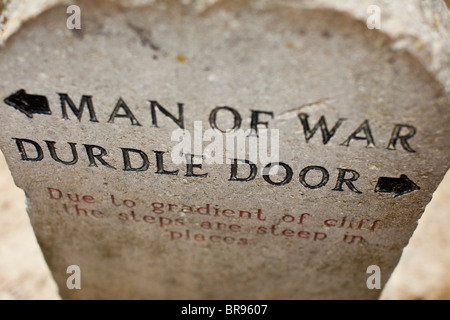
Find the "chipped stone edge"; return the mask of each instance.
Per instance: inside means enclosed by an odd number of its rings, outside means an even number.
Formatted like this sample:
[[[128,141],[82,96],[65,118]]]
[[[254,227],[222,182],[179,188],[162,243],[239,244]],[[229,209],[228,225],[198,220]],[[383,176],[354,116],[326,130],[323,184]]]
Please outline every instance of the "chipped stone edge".
[[[378,31],[388,35],[391,40],[391,47],[395,50],[404,50],[410,53],[421,62],[424,67],[442,84],[450,100],[450,11],[443,0],[399,0],[393,1],[379,0],[283,0],[276,5],[302,9],[311,9],[334,10],[348,14],[357,20],[366,23],[373,11],[367,11],[371,5],[378,5],[381,9],[381,27]],[[264,0],[268,4],[273,0]]]
[[[366,12],[370,5],[377,5],[382,8],[381,15],[381,21],[382,27],[380,31],[388,35],[392,40],[391,47],[395,50],[405,50],[409,52],[421,62],[430,73],[434,75],[443,86],[450,100],[450,11],[443,0],[398,0],[389,2],[385,0],[342,0],[338,1],[328,0],[312,0],[316,8],[321,7],[328,9],[333,8],[339,11],[349,13],[358,20],[366,22],[370,13]],[[420,10],[413,10],[416,6]]]
[[[14,0],[0,0],[0,46],[4,46],[8,38],[17,31],[19,30],[20,26],[28,20],[39,15],[41,13],[59,3],[64,2],[61,0],[24,0],[20,1]]]

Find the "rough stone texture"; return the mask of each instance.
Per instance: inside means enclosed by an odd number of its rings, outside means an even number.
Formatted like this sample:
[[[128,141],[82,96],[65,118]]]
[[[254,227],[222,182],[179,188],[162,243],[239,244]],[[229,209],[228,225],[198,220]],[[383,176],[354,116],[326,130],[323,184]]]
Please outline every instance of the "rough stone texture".
[[[396,49],[405,49],[419,58],[427,69],[434,73],[445,85],[447,92],[450,92],[450,42],[449,34],[450,22],[450,14],[445,8],[445,3],[440,0],[403,0],[390,2],[382,0],[365,0],[361,1],[347,0],[336,1],[332,0],[286,0],[282,2],[270,0],[253,0],[256,7],[289,7],[295,9],[336,10],[348,14],[364,22],[368,17],[367,8],[372,5],[377,5],[382,8],[383,32],[392,37],[392,47]],[[0,4],[0,22],[1,26],[0,45],[12,34],[17,30],[23,22],[32,17],[59,3],[73,4],[78,2],[63,0],[31,0],[13,1],[3,0]],[[113,0],[126,7],[136,7],[150,5],[165,9],[168,3],[179,3],[186,8],[193,10],[200,15],[219,4],[235,1],[221,0],[175,0],[171,1],[143,0]]]
[[[18,186],[24,189],[29,199],[29,214],[38,239],[64,298],[376,298],[379,292],[366,289],[366,266],[376,264],[382,268],[385,283],[416,226],[417,220],[448,167],[448,85],[445,12],[430,11],[429,5],[443,6],[443,2],[411,2],[411,16],[418,18],[415,25],[401,32],[398,7],[384,7],[390,14],[383,33],[366,29],[354,1],[343,1],[342,13],[330,9],[326,2],[303,2],[301,7],[257,1],[251,6],[239,1],[226,1],[199,12],[187,12],[185,6],[170,2],[166,8],[157,5],[134,10],[98,3],[81,2],[85,26],[82,32],[64,30],[65,7],[56,8],[26,26],[9,41],[9,48],[1,52],[1,72],[10,76],[0,84],[0,95],[5,97],[23,87],[29,93],[47,95],[53,115],[34,115],[32,120],[5,104],[1,115],[2,129],[0,142]],[[189,129],[195,119],[207,122],[209,113],[217,105],[235,106],[244,117],[243,125],[248,127],[250,108],[276,112],[270,128],[279,128],[282,139],[280,159],[293,167],[296,176],[289,185],[277,187],[268,185],[261,177],[246,183],[228,182],[229,166],[204,166],[209,178],[201,180],[181,176],[170,178],[154,175],[155,165],[146,173],[121,172],[120,147],[137,148],[151,155],[152,150],[170,151],[170,134],[175,125],[168,120],[158,129],[152,127],[147,99],[157,100],[171,110],[180,101],[186,104],[186,122]],[[51,161],[47,149],[43,162],[22,162],[12,137],[32,139],[45,146],[44,140],[54,141],[67,158],[67,142],[76,142],[81,161],[72,168]],[[160,214],[148,211],[152,202],[188,204],[198,207],[210,202],[227,209],[264,212],[265,222],[172,213]],[[184,233],[186,229],[209,236],[218,234],[199,227],[204,220],[242,226],[241,233],[223,232],[218,235],[247,239],[247,245],[219,243],[198,243],[193,240],[170,240],[170,231]],[[77,103],[82,94],[92,94],[100,123],[89,123],[86,113],[80,124],[71,113],[71,120],[62,121],[57,92],[68,92]],[[48,199],[47,187],[59,188],[65,193],[91,194],[98,201],[82,208],[103,211],[102,218],[78,217],[64,213],[63,204],[74,206],[67,199],[58,201]],[[325,147],[318,135],[306,144],[298,117],[299,112],[307,113],[314,123],[324,114],[330,127],[340,117],[348,120]],[[112,193],[118,198],[135,200],[137,216],[185,220],[185,225],[160,228],[155,224],[120,220],[126,208],[115,208],[108,200]],[[405,173],[420,186],[421,190],[397,198],[373,192],[380,177],[398,177]],[[310,165],[324,166],[330,173],[330,184],[318,190],[308,190],[298,183],[298,172]],[[409,153],[398,145],[396,152],[386,150],[394,125],[399,123],[414,125],[418,134],[410,141],[417,153]],[[282,229],[327,233],[327,238],[321,241],[257,234],[259,226],[269,229],[273,224]],[[108,150],[107,161],[120,169],[115,171],[105,167],[89,168],[82,144],[97,144]],[[354,169],[362,174],[355,184],[363,193],[332,191],[337,178],[337,168]],[[350,147],[339,146],[366,118],[370,121],[377,148],[365,148],[365,141],[353,141]],[[119,97],[123,97],[143,126],[131,126],[127,119],[107,120]],[[71,264],[79,264],[83,271],[83,290],[76,292],[65,290],[65,268]],[[280,220],[286,213],[296,217],[307,212],[311,214],[303,224],[295,227]],[[324,220],[348,218],[346,229],[325,227]],[[361,220],[381,221],[375,230],[354,230]],[[365,240],[351,245],[342,241],[345,234],[361,236]],[[441,24],[429,22],[437,16],[442,17]],[[410,39],[422,44],[416,49]]]
[[[381,299],[406,299],[419,300],[439,299],[450,300],[450,279],[447,272],[450,261],[450,235],[447,231],[447,227],[450,223],[450,173],[445,178],[433,196],[433,200],[428,205],[410,242],[404,251],[401,259],[382,292]],[[0,240],[0,299],[60,299],[56,285],[44,260],[40,249],[35,237],[24,206],[23,197],[23,192],[15,186],[2,155],[0,159],[0,173],[2,184],[0,196],[0,229],[3,236]]]

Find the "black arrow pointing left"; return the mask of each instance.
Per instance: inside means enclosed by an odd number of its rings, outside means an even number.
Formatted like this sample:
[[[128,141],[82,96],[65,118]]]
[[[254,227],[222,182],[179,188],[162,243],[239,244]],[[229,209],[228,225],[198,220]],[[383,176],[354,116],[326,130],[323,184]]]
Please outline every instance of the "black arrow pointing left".
[[[47,98],[44,96],[27,94],[25,90],[22,89],[4,99],[4,102],[25,114],[28,118],[33,118],[33,114],[43,114],[50,115],[51,112]]]

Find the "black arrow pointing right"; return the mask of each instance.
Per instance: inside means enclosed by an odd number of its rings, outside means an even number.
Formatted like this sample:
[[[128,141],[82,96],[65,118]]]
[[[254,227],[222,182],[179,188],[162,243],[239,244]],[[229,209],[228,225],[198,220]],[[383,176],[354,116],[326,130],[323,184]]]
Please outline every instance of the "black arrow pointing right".
[[[400,178],[396,178],[380,177],[376,186],[375,191],[377,193],[393,193],[395,198],[412,192],[420,189],[420,187],[411,180],[405,175],[401,175]]]
[[[4,99],[4,102],[25,114],[28,118],[33,118],[33,114],[45,114],[50,115],[51,113],[48,102],[47,98],[44,96],[27,94],[25,90],[22,89]]]

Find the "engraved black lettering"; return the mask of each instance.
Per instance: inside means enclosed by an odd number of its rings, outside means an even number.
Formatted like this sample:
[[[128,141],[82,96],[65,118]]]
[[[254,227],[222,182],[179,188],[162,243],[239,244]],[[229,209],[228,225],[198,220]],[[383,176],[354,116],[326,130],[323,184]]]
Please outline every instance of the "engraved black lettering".
[[[152,120],[152,125],[156,127],[158,127],[156,112],[156,108],[158,108],[164,115],[172,120],[182,129],[184,129],[184,106],[182,103],[178,103],[178,118],[177,118],[170,113],[156,101],[150,101]]]
[[[64,161],[59,158],[56,153],[56,148],[55,146],[56,142],[52,141],[45,141],[47,145],[48,149],[53,160],[54,160],[65,165],[75,165],[78,161],[78,154],[76,148],[76,143],[68,143],[71,149],[73,159],[69,161]]]
[[[12,138],[17,141],[16,142],[19,152],[21,156],[21,160],[26,161],[30,161],[37,162],[43,160],[44,156],[43,151],[39,144],[36,142],[28,139],[24,139]],[[32,145],[35,149],[37,154],[36,157],[32,158],[29,157],[23,144],[23,143],[27,143]]]
[[[121,148],[123,155],[124,163],[124,167],[123,171],[141,172],[146,171],[148,170],[149,166],[149,159],[147,155],[147,154],[140,150],[136,149]],[[136,154],[140,156],[142,160],[142,164],[139,168],[134,168],[131,163],[130,156],[130,152]]]
[[[234,159],[232,164],[231,165],[231,175],[229,181],[235,181],[246,182],[254,180],[257,174],[257,166],[249,161],[247,160],[242,160]],[[250,171],[248,177],[244,178],[239,178],[238,175],[238,162],[244,163],[249,165]]]
[[[157,171],[155,172],[156,174],[171,175],[178,175],[179,170],[172,171],[168,171],[164,169],[164,162],[163,157],[165,153],[165,152],[158,151],[154,151],[156,158]]]
[[[356,131],[352,133],[348,139],[341,144],[341,145],[349,147],[351,140],[355,139],[356,140],[366,140],[367,142],[367,147],[370,148],[374,148],[375,144],[371,129],[368,120],[365,120],[361,125]],[[358,136],[358,134],[363,131],[365,135],[363,136]]]
[[[76,107],[71,98],[67,94],[63,93],[58,93],[60,98],[62,114],[62,119],[68,120],[69,118],[67,112],[67,104],[80,122],[85,106],[88,108],[90,116],[90,122],[98,122],[92,100],[92,96],[82,95],[79,108]]]
[[[396,150],[396,144],[399,139],[402,146],[405,150],[409,152],[413,153],[417,152],[413,149],[412,149],[408,142],[408,140],[414,136],[416,136],[415,135],[417,131],[415,127],[408,125],[397,124],[394,128],[393,131],[392,135],[387,148],[389,150]],[[408,130],[408,133],[404,135],[401,135],[401,132],[404,128]]]
[[[370,129],[369,120],[365,120],[359,127],[356,131],[352,133],[349,138],[340,145],[348,147],[353,139],[358,140],[366,140],[367,142],[367,148],[375,148],[375,142],[373,139],[372,130]],[[364,135],[365,136],[361,137],[357,135],[362,131],[364,131]]]
[[[320,128],[322,134],[323,144],[327,144],[330,140],[335,134],[338,129],[346,119],[340,118],[331,130],[329,132],[327,125],[326,120],[323,115],[311,131],[308,120],[308,115],[304,113],[300,113],[298,116],[302,124],[307,144],[310,139],[314,136],[318,129]]]
[[[311,167],[304,168],[300,173],[300,183],[307,188],[312,189],[318,189],[325,186],[328,183],[329,179],[329,175],[328,171],[324,168],[319,166],[309,166]],[[320,171],[322,175],[321,181],[318,184],[314,185],[309,184],[306,180],[306,176],[311,170],[318,171]]]
[[[114,123],[115,118],[129,118],[131,122],[131,124],[137,126],[141,126],[127,105],[122,98],[119,98],[119,99],[108,121],[108,123]],[[125,114],[118,114],[118,113],[121,108],[125,111]]]
[[[293,171],[291,167],[284,163],[280,162],[278,163],[272,163],[266,166],[263,170],[263,177],[265,181],[272,185],[278,186],[282,186],[287,184],[291,182],[293,175]],[[274,182],[270,176],[270,172],[272,168],[278,166],[285,168],[285,176],[283,180],[279,182]]]
[[[334,191],[344,191],[343,187],[344,183],[345,183],[350,190],[356,193],[360,194],[363,192],[361,192],[354,186],[353,182],[355,182],[360,176],[360,175],[357,171],[349,169],[343,169],[339,168],[339,173],[336,186],[333,190]],[[347,173],[353,174],[351,178],[345,178],[345,177]]]
[[[185,176],[188,177],[195,177],[206,178],[208,175],[208,173],[200,174],[194,173],[194,168],[202,169],[202,165],[200,164],[193,164],[195,155],[191,155],[189,154],[187,155],[186,156],[186,172]]]
[[[237,130],[241,127],[242,119],[238,111],[232,108],[226,106],[222,107],[217,107],[211,111],[209,118],[209,122],[212,129],[221,131],[223,133],[236,131]],[[217,115],[220,110],[225,110],[231,112],[234,118],[234,123],[232,128],[223,130],[217,126]]]
[[[252,114],[251,115],[251,134],[256,134],[257,137],[258,135],[258,129],[259,125],[262,125],[268,128],[268,122],[263,122],[259,120],[259,116],[262,115],[268,115],[272,118],[274,117],[274,113],[273,112],[259,111],[251,110]]]
[[[104,166],[112,169],[116,169],[107,163],[103,158],[103,157],[107,155],[107,152],[103,147],[94,145],[88,145],[84,144],[90,164],[89,163],[89,167],[98,167],[96,160],[97,160]],[[94,149],[96,149],[100,151],[100,153],[98,154],[94,154]]]

